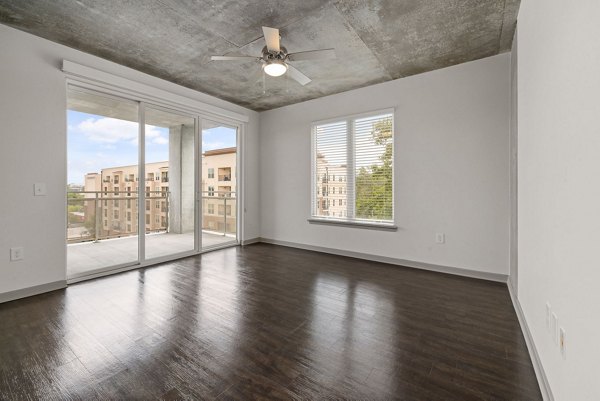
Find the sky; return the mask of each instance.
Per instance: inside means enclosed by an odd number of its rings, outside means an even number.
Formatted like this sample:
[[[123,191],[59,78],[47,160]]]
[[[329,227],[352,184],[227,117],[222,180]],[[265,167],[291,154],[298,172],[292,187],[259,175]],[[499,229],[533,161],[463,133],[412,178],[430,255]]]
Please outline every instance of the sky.
[[[138,123],[69,110],[67,113],[68,183],[73,184],[83,185],[85,174],[93,172],[99,172],[104,168],[119,166],[134,165],[138,163]],[[146,163],[168,160],[168,128],[146,125]],[[202,151],[217,149],[236,146],[236,130],[225,127],[210,128],[202,131]]]

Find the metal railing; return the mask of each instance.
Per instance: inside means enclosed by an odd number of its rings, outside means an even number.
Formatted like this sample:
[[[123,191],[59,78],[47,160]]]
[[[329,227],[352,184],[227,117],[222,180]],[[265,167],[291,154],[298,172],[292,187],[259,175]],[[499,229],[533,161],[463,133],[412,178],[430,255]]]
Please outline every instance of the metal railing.
[[[237,234],[237,202],[236,193],[232,191],[202,191],[202,230],[211,233],[219,234],[224,236]]]
[[[138,199],[137,192],[122,192],[118,195],[107,191],[80,191],[80,192],[67,192],[67,243],[74,243],[92,241],[96,242],[100,240],[138,235]],[[144,213],[144,218],[149,215],[150,219],[145,224],[145,233],[169,231],[169,209],[170,193],[166,191],[145,191],[147,195],[145,200],[150,202],[150,213]],[[161,201],[161,207],[157,208],[152,204],[156,201]],[[155,221],[158,215],[158,222]]]
[[[67,242],[71,244],[83,242],[96,242],[107,239],[127,237],[138,235],[138,191],[121,191],[119,195],[106,191],[82,191],[80,192],[68,192],[67,199]],[[231,191],[203,191],[201,195],[202,205],[201,228],[204,232],[226,236],[236,235],[237,229],[237,202],[236,193]],[[146,195],[146,201],[150,201],[149,210],[143,205],[144,217],[149,216],[149,220],[145,222],[145,233],[164,232],[169,232],[169,225],[171,218],[171,193],[167,191],[146,191],[142,188]],[[160,207],[156,207],[155,201],[160,201]]]

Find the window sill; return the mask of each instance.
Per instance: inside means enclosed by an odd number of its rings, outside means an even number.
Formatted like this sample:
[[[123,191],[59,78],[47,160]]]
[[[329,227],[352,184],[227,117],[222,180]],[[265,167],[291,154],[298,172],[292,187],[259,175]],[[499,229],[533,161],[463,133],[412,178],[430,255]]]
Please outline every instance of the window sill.
[[[397,231],[398,227],[393,223],[377,223],[356,221],[340,220],[317,218],[310,218],[306,220],[311,224],[319,224],[339,226],[377,230],[388,231]]]

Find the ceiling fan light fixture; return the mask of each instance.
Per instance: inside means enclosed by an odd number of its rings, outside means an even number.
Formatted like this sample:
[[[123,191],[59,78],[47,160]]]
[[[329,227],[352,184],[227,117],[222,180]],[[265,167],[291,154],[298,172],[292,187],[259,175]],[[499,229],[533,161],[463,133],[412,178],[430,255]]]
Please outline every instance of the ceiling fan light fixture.
[[[287,69],[287,67],[286,63],[280,60],[271,60],[266,62],[263,67],[265,73],[271,76],[276,77],[280,76],[286,73]]]

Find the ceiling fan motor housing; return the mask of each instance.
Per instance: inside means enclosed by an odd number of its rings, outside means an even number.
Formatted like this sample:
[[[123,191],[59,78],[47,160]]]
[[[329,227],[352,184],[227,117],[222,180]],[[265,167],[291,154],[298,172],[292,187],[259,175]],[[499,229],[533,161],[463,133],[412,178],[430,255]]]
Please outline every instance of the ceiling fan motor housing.
[[[280,46],[280,51],[278,52],[271,52],[267,49],[266,45],[262,50],[262,57],[264,62],[275,61],[273,60],[285,61],[287,57],[288,53],[286,48],[284,46]]]

